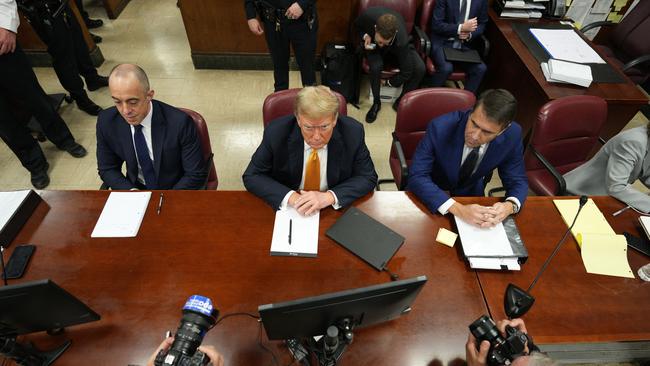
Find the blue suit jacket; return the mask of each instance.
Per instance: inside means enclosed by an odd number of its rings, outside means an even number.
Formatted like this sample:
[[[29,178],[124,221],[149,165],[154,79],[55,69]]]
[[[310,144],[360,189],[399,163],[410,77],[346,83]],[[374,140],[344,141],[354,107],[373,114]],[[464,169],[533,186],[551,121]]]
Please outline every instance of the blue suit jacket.
[[[294,116],[290,115],[274,120],[265,128],[262,142],[254,154],[243,176],[243,181],[247,190],[261,198],[277,210],[288,192],[299,188],[302,178],[304,154],[304,139]],[[373,190],[377,181],[377,175],[364,139],[364,129],[360,123],[349,117],[339,116],[328,145],[327,172],[328,189],[335,193],[341,206],[346,206]]]
[[[190,116],[178,109],[153,99],[152,104],[153,111],[152,118],[152,144],[154,160],[154,168],[158,183],[158,189],[201,189],[206,177],[200,142],[195,125]],[[130,126],[119,113],[114,106],[100,112],[96,126],[98,171],[102,180],[112,189],[130,189],[136,187],[138,172],[138,165]],[[126,162],[127,172],[126,178],[122,172],[122,166]]]
[[[447,39],[458,36],[458,25],[462,23],[460,13],[460,0],[437,0],[432,15],[430,40],[431,38],[432,51],[437,49],[442,46]],[[483,33],[488,20],[487,4],[488,0],[472,0],[469,12],[468,19],[477,17],[477,29],[471,33],[470,41],[480,37]]]
[[[521,137],[521,128],[515,121],[500,135],[491,141],[476,171],[469,179],[468,184],[458,188],[458,181],[463,149],[465,141],[464,135],[465,129],[471,110],[448,113],[435,119],[429,124],[426,134],[418,145],[409,170],[408,189],[421,199],[432,212],[437,212],[439,207],[450,198],[446,191],[453,196],[484,196],[485,185],[484,177],[496,168],[506,190],[506,196],[515,196],[523,206],[529,189],[523,161],[523,147]]]

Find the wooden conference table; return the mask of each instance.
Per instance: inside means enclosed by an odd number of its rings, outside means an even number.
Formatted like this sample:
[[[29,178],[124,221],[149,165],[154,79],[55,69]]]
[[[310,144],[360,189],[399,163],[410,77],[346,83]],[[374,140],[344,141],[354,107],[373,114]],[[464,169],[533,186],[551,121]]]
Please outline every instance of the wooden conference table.
[[[50,278],[81,299],[102,316],[101,321],[68,328],[65,336],[29,335],[42,349],[58,344],[67,336],[74,343],[58,362],[62,365],[143,365],[167,331],[177,328],[185,299],[194,293],[211,297],[222,313],[256,312],[258,305],[386,282],[389,275],[377,272],[323,234],[342,213],[327,208],[321,214],[318,258],[270,257],[269,250],[275,212],[248,192],[165,192],[165,202],[161,214],[156,216],[157,199],[152,199],[137,238],[119,239],[93,239],[89,237],[109,193],[105,191],[40,191],[49,208],[41,203],[13,243],[34,243],[38,248],[22,281]],[[516,220],[531,255],[520,273],[473,272],[464,262],[459,244],[452,249],[434,242],[439,227],[454,229],[451,218],[430,214],[422,204],[404,192],[376,192],[356,202],[356,206],[406,237],[406,242],[389,263],[389,269],[403,278],[425,275],[430,279],[415,302],[411,313],[390,323],[355,331],[355,340],[343,356],[342,365],[433,365],[463,358],[468,324],[489,310],[497,318],[502,318],[502,293],[509,280],[525,288],[566,227],[548,197],[530,197]],[[650,341],[650,325],[642,309],[650,300],[650,284],[642,281],[585,274],[573,239],[569,239],[533,292],[538,302],[524,319],[538,343],[570,343],[606,341]],[[226,319],[207,334],[204,343],[215,345],[224,354],[227,365],[273,365],[270,354],[257,345],[261,327],[252,318],[235,316]],[[608,213],[624,206],[609,197],[595,199],[616,230],[633,230],[634,214],[629,212],[613,221]],[[273,350],[282,365],[290,362],[289,354],[280,342],[269,342],[262,331],[262,342]],[[649,260],[632,251],[628,255],[634,272]],[[496,201],[492,198],[478,198],[484,205]],[[560,306],[559,301],[568,299],[568,305]]]
[[[633,82],[619,72],[625,78],[623,83],[592,83],[589,88],[547,82],[541,70],[539,63],[513,29],[512,24],[516,22],[527,22],[533,24],[548,24],[548,20],[528,20],[505,18],[500,18],[491,7],[489,13],[489,22],[486,29],[485,34],[490,42],[490,52],[487,62],[488,68],[483,85],[484,89],[493,88],[504,88],[512,92],[518,101],[518,109],[517,120],[522,126],[525,133],[529,130],[536,120],[539,109],[546,103],[566,96],[581,95],[591,95],[598,96],[606,100],[608,105],[608,113],[607,120],[601,132],[601,136],[608,139],[618,133],[630,121],[643,105],[647,104],[648,100]],[[601,54],[604,60],[608,59]]]

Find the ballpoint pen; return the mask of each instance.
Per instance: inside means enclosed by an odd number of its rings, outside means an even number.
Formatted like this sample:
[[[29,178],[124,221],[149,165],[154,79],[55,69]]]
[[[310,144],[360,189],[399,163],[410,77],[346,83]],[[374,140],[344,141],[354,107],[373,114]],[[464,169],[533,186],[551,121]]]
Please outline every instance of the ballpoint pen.
[[[289,231],[288,240],[289,245],[291,245],[292,239],[292,219],[290,219]]]
[[[157,209],[157,215],[159,215],[160,214],[163,202],[163,193],[160,193],[159,201]]]
[[[625,207],[613,213],[612,216],[617,216],[622,213],[631,208],[632,207],[628,205],[628,206]]]

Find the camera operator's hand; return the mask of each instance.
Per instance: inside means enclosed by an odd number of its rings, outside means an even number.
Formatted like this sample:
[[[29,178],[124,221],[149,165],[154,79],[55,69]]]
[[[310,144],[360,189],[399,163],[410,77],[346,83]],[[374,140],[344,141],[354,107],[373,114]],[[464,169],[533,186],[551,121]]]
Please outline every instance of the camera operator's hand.
[[[490,347],[490,343],[485,340],[478,345],[475,337],[470,332],[466,346],[466,361],[468,366],[485,366],[486,364],[487,357]]]
[[[497,322],[497,327],[500,332],[503,336],[506,336],[506,325],[517,329],[526,335],[528,333],[525,324],[523,320],[519,318],[516,318],[511,320],[505,319]],[[526,345],[525,350],[526,354],[530,352],[527,344]]]
[[[173,337],[168,337],[163,341],[151,356],[147,362],[147,366],[154,366],[154,362],[156,358],[156,357],[160,351],[168,351],[171,347],[173,343],[174,339]]]
[[[0,55],[2,55],[14,52],[16,44],[16,33],[6,29],[0,27]]]
[[[198,350],[202,352],[208,356],[213,366],[223,366],[225,365],[223,356],[212,346],[200,346],[199,345]]]

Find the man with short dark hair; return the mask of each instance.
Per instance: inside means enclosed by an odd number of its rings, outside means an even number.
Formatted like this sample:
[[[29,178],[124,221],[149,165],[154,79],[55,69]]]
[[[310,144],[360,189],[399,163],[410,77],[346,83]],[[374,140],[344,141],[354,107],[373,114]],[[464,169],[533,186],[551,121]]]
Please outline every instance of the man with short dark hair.
[[[518,212],[526,198],[528,191],[528,184],[523,161],[523,147],[521,139],[521,127],[513,120],[516,114],[517,101],[509,92],[503,89],[491,89],[482,93],[473,109],[469,110],[452,112],[436,118],[429,124],[426,134],[418,145],[410,167],[408,189],[421,199],[432,212],[437,211],[444,215],[449,212],[470,224],[481,227],[490,227],[504,220],[507,216]],[[486,177],[490,177],[495,167],[506,190],[506,200],[489,207],[474,204],[462,205],[449,196],[484,196]]]
[[[424,63],[410,42],[405,23],[401,15],[393,10],[385,7],[370,7],[355,20],[355,27],[363,40],[366,57],[369,62],[371,87],[374,99],[371,107],[366,116],[366,122],[370,123],[374,122],[381,107],[380,92],[381,73],[384,67],[384,62],[389,62],[394,64],[399,68],[400,72],[386,81],[386,85],[394,87],[404,86],[399,98],[394,103],[392,107],[396,110],[401,98],[405,93],[418,88],[425,71]]]

